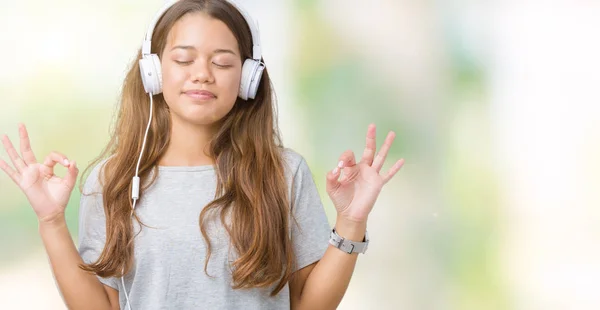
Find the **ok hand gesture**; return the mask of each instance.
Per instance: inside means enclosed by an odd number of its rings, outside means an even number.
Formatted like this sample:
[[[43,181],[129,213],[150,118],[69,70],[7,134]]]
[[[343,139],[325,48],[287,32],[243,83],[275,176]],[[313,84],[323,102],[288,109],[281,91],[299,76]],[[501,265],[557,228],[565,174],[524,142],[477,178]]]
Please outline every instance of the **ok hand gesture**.
[[[27,131],[24,125],[20,123],[19,128],[21,157],[14,148],[9,138],[3,134],[2,141],[5,149],[8,154],[13,165],[13,168],[0,158],[0,167],[19,187],[24,193],[29,201],[37,216],[39,221],[51,221],[60,216],[64,216],[64,212],[75,184],[78,173],[78,169],[74,161],[70,161],[63,155],[57,152],[51,152],[45,159],[43,163],[38,163],[30,145],[30,142]],[[68,168],[68,172],[64,178],[54,175],[54,166],[59,163]]]
[[[356,163],[354,155],[352,151],[346,151],[340,157],[338,166],[332,171],[327,174],[327,192],[335,206],[338,214],[338,220],[345,220],[357,223],[366,223],[368,217],[382,188],[400,169],[404,163],[404,159],[399,159],[390,169],[387,173],[380,174],[380,171],[386,159],[389,150],[395,137],[395,132],[390,132],[387,136],[385,142],[376,155],[376,126],[373,124],[368,127],[366,142],[366,147],[360,162]],[[338,179],[343,168],[344,175],[338,181]]]

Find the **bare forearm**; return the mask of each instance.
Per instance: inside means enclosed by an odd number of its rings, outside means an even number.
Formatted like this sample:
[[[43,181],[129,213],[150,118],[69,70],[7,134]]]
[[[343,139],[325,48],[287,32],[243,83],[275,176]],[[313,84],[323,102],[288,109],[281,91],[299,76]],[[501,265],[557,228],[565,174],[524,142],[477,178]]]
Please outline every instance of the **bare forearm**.
[[[70,234],[63,216],[51,222],[39,222],[39,232],[48,255],[51,267],[60,291],[66,304],[69,309],[112,309],[109,300],[103,285],[95,276],[79,268],[79,264],[83,263]]]
[[[348,254],[330,245],[326,251],[323,257],[316,265],[308,277],[303,288],[298,305],[300,309],[335,309],[341,301],[347,289],[355,267],[358,255],[358,253]],[[363,241],[366,229],[366,223],[359,223],[349,222],[338,219],[335,227],[338,234],[346,239],[359,242]]]

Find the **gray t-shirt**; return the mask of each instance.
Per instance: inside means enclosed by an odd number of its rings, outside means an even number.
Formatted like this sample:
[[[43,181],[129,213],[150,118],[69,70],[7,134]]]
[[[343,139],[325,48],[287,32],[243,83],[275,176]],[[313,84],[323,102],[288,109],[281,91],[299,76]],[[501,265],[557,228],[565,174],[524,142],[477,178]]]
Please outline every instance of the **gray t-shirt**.
[[[210,239],[213,247],[207,270],[210,277],[204,271],[206,246],[199,229],[199,217],[201,209],[214,199],[216,188],[215,172],[213,166],[177,167],[160,166],[155,183],[144,192],[136,207],[136,212],[142,222],[151,227],[144,227],[135,238],[135,260],[133,269],[124,277],[125,284],[133,310],[162,309],[290,309],[288,284],[274,297],[268,296],[274,287],[259,289],[232,289],[231,264],[236,254],[229,250],[229,238],[221,223],[208,225]],[[298,270],[320,260],[328,246],[329,226],[320,197],[308,166],[302,156],[287,147],[283,152],[286,163],[286,177],[289,190],[294,189],[293,215],[297,221],[290,220],[291,232]],[[89,263],[96,261],[102,251],[106,238],[106,225],[100,184],[98,179],[102,162],[92,170],[85,183],[79,211],[79,252],[84,262]],[[126,300],[120,278],[98,278],[102,283],[118,290],[121,309],[126,309]],[[139,224],[134,220],[134,231],[139,232]]]

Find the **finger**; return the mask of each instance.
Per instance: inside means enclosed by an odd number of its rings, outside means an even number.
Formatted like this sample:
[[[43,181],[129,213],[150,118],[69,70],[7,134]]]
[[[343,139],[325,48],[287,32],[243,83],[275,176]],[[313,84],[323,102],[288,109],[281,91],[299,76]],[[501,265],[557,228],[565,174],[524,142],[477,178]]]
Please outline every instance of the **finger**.
[[[385,184],[401,169],[404,164],[404,159],[400,159],[392,166],[387,174],[384,178],[384,184]]]
[[[342,154],[339,158],[339,162],[343,162],[342,163],[342,166],[339,168],[351,167],[355,165],[356,165],[355,157],[353,151],[351,150],[346,150],[346,151],[342,153]],[[338,162],[338,165],[339,167],[339,163]]]
[[[341,184],[354,179],[358,172],[359,167],[356,166],[356,162],[354,154],[352,150],[347,150],[340,156],[338,166],[340,169],[341,176],[339,180]]]
[[[395,133],[392,131],[390,131],[387,136],[384,143],[374,159],[372,166],[378,172],[380,171],[384,163],[388,153],[389,149],[390,149],[395,137]]]
[[[66,186],[67,186],[71,189],[74,188],[79,170],[76,165],[76,161],[72,161],[68,167],[68,169],[67,173],[64,178],[64,182]]]
[[[54,166],[58,163],[59,163],[66,167],[69,167],[70,163],[65,155],[62,154],[57,152],[51,152],[45,159],[43,163],[44,173],[45,175],[50,176],[54,175]]]
[[[25,169],[26,165],[24,161],[22,160],[12,144],[12,143],[9,138],[5,135],[3,135],[2,141],[5,149],[10,158],[13,165],[18,173],[21,173],[23,169]]]
[[[32,150],[30,145],[30,141],[27,130],[24,124],[19,124],[19,129],[20,143],[21,153],[25,162],[28,164],[32,164],[37,163],[36,157],[35,156]]]
[[[341,185],[342,181],[347,181],[345,180],[340,180],[340,176],[342,176],[342,171],[345,170],[344,175],[348,173],[348,170],[352,168],[356,165],[355,161],[354,154],[351,150],[347,150],[339,157],[339,161],[337,167],[328,173],[326,177],[327,180],[326,185],[326,189],[329,194],[334,191]]]
[[[329,194],[333,193],[338,187],[339,189],[340,183],[338,180],[341,170],[340,168],[341,162],[335,168],[327,173],[326,178],[326,190]]]
[[[0,168],[15,182],[18,186],[20,183],[21,177],[19,173],[18,173],[7,164],[4,160],[0,159]]]
[[[366,163],[370,166],[373,162],[376,150],[376,128],[375,124],[370,124],[367,131],[366,144],[366,146],[361,159],[361,163]]]

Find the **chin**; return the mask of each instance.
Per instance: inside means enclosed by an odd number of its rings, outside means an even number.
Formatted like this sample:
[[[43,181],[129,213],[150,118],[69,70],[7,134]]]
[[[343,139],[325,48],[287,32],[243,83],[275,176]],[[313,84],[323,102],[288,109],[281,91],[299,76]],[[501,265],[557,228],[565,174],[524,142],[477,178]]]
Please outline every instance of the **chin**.
[[[224,117],[220,117],[216,115],[206,115],[206,113],[201,114],[197,113],[186,113],[185,116],[181,118],[182,121],[198,126],[206,126],[213,125],[219,122]]]

